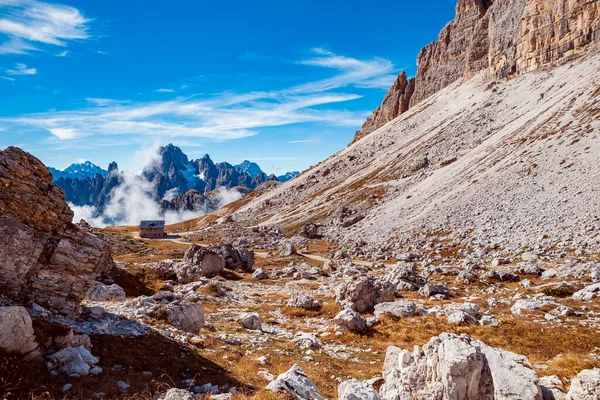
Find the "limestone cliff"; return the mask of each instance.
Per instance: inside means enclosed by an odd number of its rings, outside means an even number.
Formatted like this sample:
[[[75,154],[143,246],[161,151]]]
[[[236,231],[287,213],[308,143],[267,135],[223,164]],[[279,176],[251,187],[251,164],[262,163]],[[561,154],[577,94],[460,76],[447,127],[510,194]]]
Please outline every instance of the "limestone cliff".
[[[72,224],[73,213],[65,202],[65,195],[62,189],[52,183],[52,176],[46,167],[35,157],[15,147],[9,147],[0,152],[0,244],[0,295],[11,302],[22,303],[35,302],[49,309],[65,314],[71,314],[77,311],[79,304],[98,276],[109,271],[114,266],[110,246],[97,237]]]
[[[508,78],[522,73],[557,66],[597,50],[600,46],[600,0],[459,0],[456,9],[456,18],[442,29],[437,40],[423,48],[417,58],[417,74],[409,90],[398,82],[407,81],[403,72],[385,97],[381,106],[367,119],[361,130],[356,132],[354,142],[393,119],[418,103],[458,80],[470,79],[476,73],[485,71],[490,79]],[[398,97],[402,97],[405,107],[396,107]]]

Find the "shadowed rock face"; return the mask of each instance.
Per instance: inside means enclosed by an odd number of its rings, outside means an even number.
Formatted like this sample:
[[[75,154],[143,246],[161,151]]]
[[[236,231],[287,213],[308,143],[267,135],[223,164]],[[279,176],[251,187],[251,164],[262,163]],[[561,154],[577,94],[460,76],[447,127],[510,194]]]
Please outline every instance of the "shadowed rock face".
[[[46,167],[35,157],[15,147],[10,147],[0,153],[0,235],[3,239],[0,243],[0,294],[13,302],[23,303],[35,302],[49,309],[65,314],[77,312],[79,304],[97,277],[113,268],[112,254],[109,245],[97,237],[72,224],[73,213],[66,204],[63,190],[52,184],[52,176]]]
[[[361,129],[355,133],[354,141],[359,140],[425,99],[435,94],[457,80],[470,78],[478,72],[486,69],[491,79],[506,78],[519,74],[559,65],[587,54],[590,49],[597,50],[600,45],[600,2],[596,0],[459,0],[456,9],[456,17],[441,30],[437,41],[423,47],[417,58],[418,71],[415,78],[407,82],[403,71],[385,97],[382,103],[367,120]]]

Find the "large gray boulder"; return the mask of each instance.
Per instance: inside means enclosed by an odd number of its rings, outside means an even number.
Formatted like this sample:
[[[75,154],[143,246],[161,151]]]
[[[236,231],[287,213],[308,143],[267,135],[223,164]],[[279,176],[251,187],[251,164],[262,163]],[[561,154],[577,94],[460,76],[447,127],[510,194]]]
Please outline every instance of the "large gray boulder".
[[[86,296],[88,300],[95,301],[124,301],[126,298],[126,293],[121,287],[116,284],[106,285],[100,282],[96,282],[96,283],[90,290]]]
[[[367,323],[365,319],[357,312],[351,309],[343,310],[334,317],[333,321],[336,326],[336,330],[343,332],[348,331],[359,333],[366,331],[367,327]]]
[[[416,304],[413,302],[405,300],[398,300],[393,302],[386,302],[375,305],[374,310],[374,315],[378,320],[382,317],[387,314],[399,318],[407,318],[415,315],[416,308]]]
[[[311,380],[307,376],[303,369],[299,366],[295,364],[287,371],[281,374],[273,381],[269,383],[266,389],[277,393],[287,393],[295,396],[297,400],[324,400],[324,398]]]
[[[340,286],[336,293],[336,300],[342,309],[348,308],[356,311],[360,313],[372,313],[376,304],[387,302],[391,302],[395,300],[396,286],[388,281],[376,279],[372,277],[362,277],[356,281]]]
[[[538,378],[525,357],[498,349],[492,348],[479,341],[473,340],[467,336],[444,333],[433,338],[421,349],[417,346],[412,353],[392,346],[388,348],[383,371],[384,384],[379,391],[382,399],[391,400],[417,399],[425,400],[542,400],[542,391],[538,384]]]
[[[0,350],[9,354],[24,355],[36,349],[38,345],[35,336],[30,315],[24,307],[18,306],[7,306],[5,307],[0,307]]]
[[[566,400],[596,400],[600,399],[600,368],[590,369],[581,371],[576,377],[572,379],[570,389],[566,396]]]
[[[75,347],[67,347],[50,356],[48,363],[48,368],[65,374],[71,376],[84,376],[89,374],[91,366],[95,365],[99,360],[98,358],[93,356],[89,351],[82,346]]]
[[[377,392],[372,388],[363,384],[359,381],[355,379],[344,381],[338,386],[338,400],[381,400],[381,398]]]
[[[204,325],[204,310],[202,306],[186,301],[182,301],[178,303],[171,303],[166,305],[166,321],[175,327],[181,330],[195,334],[197,334]]]

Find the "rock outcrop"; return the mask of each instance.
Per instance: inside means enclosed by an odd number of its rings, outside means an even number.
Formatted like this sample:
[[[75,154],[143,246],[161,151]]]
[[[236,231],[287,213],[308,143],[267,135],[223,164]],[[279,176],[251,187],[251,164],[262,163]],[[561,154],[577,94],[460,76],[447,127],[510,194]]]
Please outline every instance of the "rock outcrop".
[[[504,78],[562,64],[584,55],[591,49],[597,50],[600,43],[600,3],[595,0],[459,0],[456,9],[456,18],[442,29],[437,40],[423,48],[417,58],[417,76],[409,81],[403,71],[385,97],[383,102],[366,121],[361,129],[355,133],[354,141],[359,140],[425,99],[458,80],[470,78],[479,71],[487,71],[491,79]]]
[[[455,400],[509,399],[542,400],[542,391],[538,384],[538,377],[525,357],[488,346],[465,335],[460,336],[445,333],[431,339],[422,349],[417,346],[412,353],[392,346],[388,348],[383,370],[384,384],[380,390],[380,396],[384,399],[405,399],[409,398]]]
[[[18,148],[10,147],[0,152],[0,235],[3,239],[0,243],[0,294],[17,303],[35,302],[46,308],[65,314],[71,314],[77,311],[81,301],[99,276],[110,271],[113,267],[112,253],[109,245],[97,237],[72,223],[73,213],[65,202],[65,194],[60,188],[52,184],[52,176],[48,170],[38,159]]]

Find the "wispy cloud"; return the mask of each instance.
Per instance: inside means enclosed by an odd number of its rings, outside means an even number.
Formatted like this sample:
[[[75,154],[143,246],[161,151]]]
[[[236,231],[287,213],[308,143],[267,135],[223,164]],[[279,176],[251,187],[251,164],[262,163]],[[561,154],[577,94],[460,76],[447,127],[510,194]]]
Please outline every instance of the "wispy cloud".
[[[17,63],[13,68],[14,69],[7,69],[5,72],[9,75],[33,75],[37,74],[37,69],[35,68],[28,68],[25,64],[21,63]]]
[[[14,78],[5,76],[0,77],[5,80],[7,80],[13,82],[17,79]]]
[[[316,123],[334,126],[358,127],[370,111],[351,111],[334,105],[362,98],[360,94],[341,92],[340,88],[364,87],[387,78],[392,66],[389,61],[378,59],[365,61],[336,55],[330,52],[316,49],[312,59],[299,62],[309,67],[315,66],[332,69],[335,73],[331,78],[275,91],[236,92],[225,92],[208,97],[204,93],[162,101],[136,103],[102,98],[87,98],[89,106],[78,110],[40,113],[11,118],[0,118],[0,122],[13,128],[47,130],[56,141],[82,142],[119,135],[124,139],[141,138],[166,140],[171,137],[180,140],[187,138],[204,138],[214,140],[230,140],[256,135],[263,128],[308,123]],[[317,143],[319,139],[313,136],[303,140],[290,141],[290,143]],[[172,93],[167,89],[158,89],[163,93]]]
[[[316,144],[321,142],[320,138],[316,137],[315,138],[311,138],[299,140],[296,140],[288,141],[289,144]]]
[[[69,41],[89,39],[88,24],[91,20],[84,17],[79,10],[73,7],[57,4],[52,4],[34,0],[0,0],[0,9],[2,13],[0,20],[0,35],[6,36],[0,47],[0,54],[25,54],[41,48],[38,46],[53,46],[66,47]]]
[[[340,73],[331,78],[326,79],[297,86],[294,90],[311,92],[318,91],[323,91],[350,86],[350,85],[362,88],[374,88],[389,89],[396,77],[396,72],[392,63],[388,60],[380,58],[376,58],[369,60],[363,60],[339,55],[321,48],[316,48],[311,51],[315,54],[315,57],[305,60],[299,61],[300,64],[328,68],[338,70]]]
[[[175,91],[176,90],[165,88],[159,88],[161,89],[157,89],[156,92],[161,93],[174,93]]]
[[[59,57],[63,57],[67,56],[69,52],[67,50],[63,50],[65,51],[62,51],[55,56]]]

